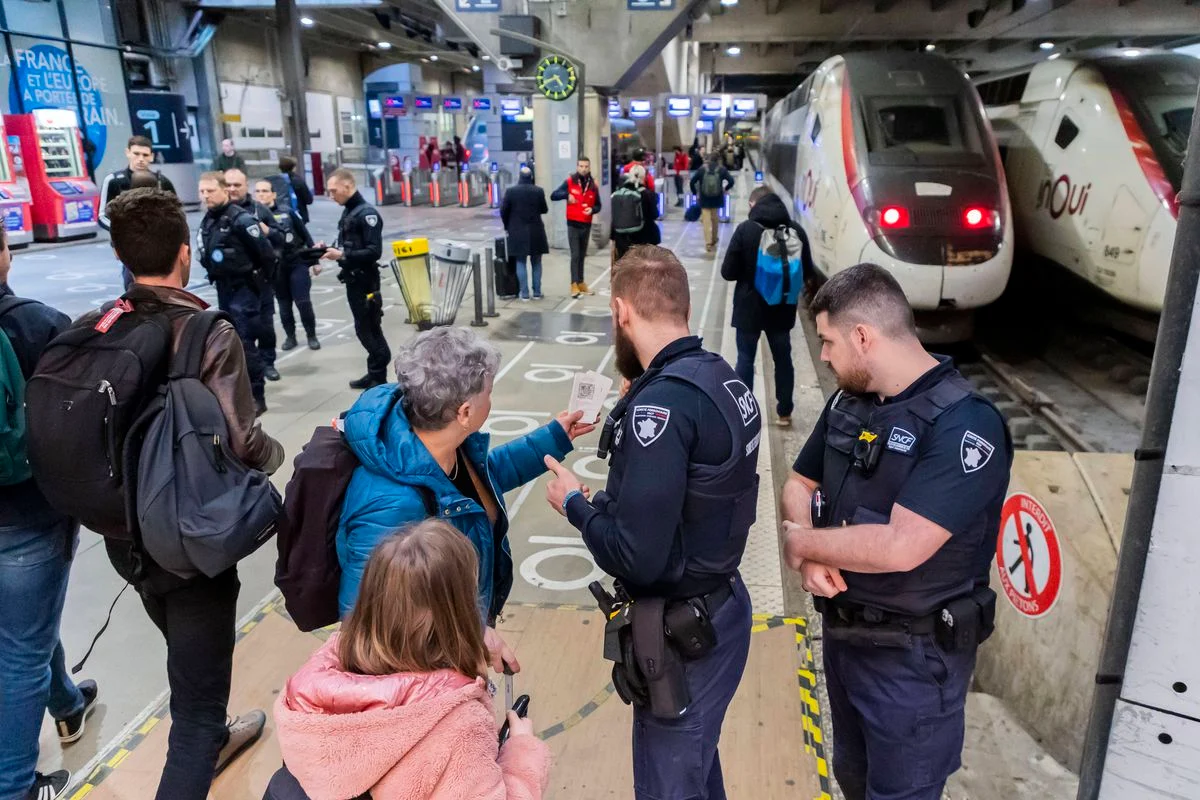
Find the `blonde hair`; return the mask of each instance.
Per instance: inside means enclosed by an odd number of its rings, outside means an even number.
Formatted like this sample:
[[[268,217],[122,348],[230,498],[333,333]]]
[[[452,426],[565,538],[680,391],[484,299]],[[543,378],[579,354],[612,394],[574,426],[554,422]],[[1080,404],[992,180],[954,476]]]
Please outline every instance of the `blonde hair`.
[[[374,550],[366,566],[355,606],[343,624],[337,650],[344,671],[372,675],[451,669],[469,677],[485,675],[487,655],[483,640],[482,621],[476,604],[478,561],[474,547],[462,533],[444,521],[429,519],[405,528],[382,541]]]
[[[630,168],[628,175],[634,181],[638,187],[644,186],[646,183],[646,178],[647,172],[644,166],[640,164],[636,164]]]
[[[201,174],[198,182],[211,181],[215,182],[223,189],[227,189],[228,185],[225,178],[225,173],[221,171],[209,171]]]

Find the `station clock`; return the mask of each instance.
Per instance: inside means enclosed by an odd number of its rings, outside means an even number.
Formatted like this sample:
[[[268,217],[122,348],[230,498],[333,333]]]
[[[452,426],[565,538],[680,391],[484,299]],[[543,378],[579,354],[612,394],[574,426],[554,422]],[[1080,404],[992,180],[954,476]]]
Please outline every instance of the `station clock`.
[[[535,75],[537,88],[549,99],[559,101],[567,99],[576,91],[578,84],[578,70],[570,60],[560,55],[554,54],[542,58],[538,63]]]

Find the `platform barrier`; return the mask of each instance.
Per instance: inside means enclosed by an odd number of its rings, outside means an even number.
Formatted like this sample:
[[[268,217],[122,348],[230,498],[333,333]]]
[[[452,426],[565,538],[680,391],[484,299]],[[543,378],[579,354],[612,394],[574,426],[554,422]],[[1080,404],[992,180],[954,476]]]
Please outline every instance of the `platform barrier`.
[[[980,690],[999,697],[1029,731],[1059,761],[1078,772],[1117,561],[1133,467],[1131,454],[1016,452],[991,583],[998,596],[995,634],[980,648],[975,676]]]
[[[489,199],[488,193],[489,183],[486,174],[479,170],[469,170],[460,174],[458,186],[458,198],[460,207],[471,207],[485,204]]]
[[[453,325],[467,288],[478,268],[477,263],[473,269],[471,249],[468,245],[442,240],[430,244],[424,237],[393,242],[393,258],[390,265],[405,301],[411,323],[423,331],[436,326]],[[476,273],[474,278],[478,283],[479,277]]]
[[[438,170],[430,173],[429,185],[430,205],[437,207],[457,204],[458,194],[458,177],[455,171]]]
[[[731,193],[726,193],[724,196],[724,201],[718,213],[718,220],[722,223],[727,223],[731,221],[732,215],[732,209],[733,199]]]
[[[488,200],[490,208],[499,208],[504,193],[513,183],[513,177],[512,172],[506,169],[500,169],[498,172],[489,174],[488,193]]]

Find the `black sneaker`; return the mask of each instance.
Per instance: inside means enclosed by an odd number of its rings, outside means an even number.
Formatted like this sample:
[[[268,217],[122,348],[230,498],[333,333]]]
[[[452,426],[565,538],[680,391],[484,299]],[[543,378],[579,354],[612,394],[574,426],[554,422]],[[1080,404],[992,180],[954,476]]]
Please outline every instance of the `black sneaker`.
[[[281,346],[281,351],[289,351],[297,347],[298,343],[294,335],[287,335],[284,340]]]
[[[277,381],[281,380],[281,375],[273,364],[264,368],[264,378],[269,381]]]
[[[218,774],[239,755],[249,748],[261,738],[265,726],[266,716],[262,710],[253,710],[227,723],[229,738],[219,754],[214,774]]]
[[[84,733],[86,720],[95,709],[98,693],[97,683],[93,680],[85,680],[76,685],[84,699],[85,704],[82,710],[76,714],[61,720],[56,720],[56,728],[61,743],[68,744],[78,741]]]
[[[65,795],[71,776],[70,771],[60,770],[49,774],[35,773],[34,782],[26,796],[26,800],[57,800]]]
[[[307,345],[310,350],[321,350],[321,344],[315,335],[307,337]]]
[[[367,390],[384,384],[386,381],[368,374],[359,379],[349,382],[349,388],[356,390]]]
[[[268,411],[268,408],[264,400],[256,400],[255,402],[256,410],[255,414],[256,418],[260,417]]]

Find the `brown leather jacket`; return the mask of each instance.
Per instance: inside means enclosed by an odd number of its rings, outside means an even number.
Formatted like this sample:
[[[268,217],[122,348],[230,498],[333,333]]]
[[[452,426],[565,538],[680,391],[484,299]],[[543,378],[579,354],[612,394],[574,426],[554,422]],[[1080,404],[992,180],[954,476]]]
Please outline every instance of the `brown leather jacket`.
[[[273,474],[283,462],[284,452],[282,445],[265,433],[255,418],[256,408],[251,391],[243,348],[232,324],[220,320],[210,333],[203,362],[202,381],[218,399],[227,422],[233,451],[247,466]],[[147,304],[159,304],[171,322],[173,334],[172,352],[177,350],[181,331],[194,312],[206,309],[208,305],[201,299],[182,289],[137,284],[131,288],[127,296],[136,307],[145,309]],[[100,310],[85,314],[78,322],[94,322],[102,315]]]

